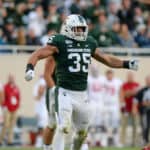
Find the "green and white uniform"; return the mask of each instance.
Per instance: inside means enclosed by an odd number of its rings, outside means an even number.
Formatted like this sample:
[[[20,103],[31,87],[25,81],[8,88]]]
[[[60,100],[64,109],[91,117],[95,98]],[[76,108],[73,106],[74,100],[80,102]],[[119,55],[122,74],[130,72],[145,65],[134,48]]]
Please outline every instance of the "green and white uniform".
[[[89,123],[91,111],[90,105],[90,101],[88,100],[87,93],[87,81],[88,71],[89,65],[91,61],[91,57],[94,53],[96,48],[97,48],[97,44],[93,38],[88,36],[87,40],[82,42],[71,39],[63,35],[59,34],[52,36],[48,40],[47,44],[55,46],[58,48],[58,53],[54,55],[54,56],[56,63],[56,74],[57,82],[56,84],[58,88],[56,90],[56,110],[58,113],[58,119],[60,126],[68,130],[71,124],[71,120],[73,120],[75,124],[78,129],[83,129],[87,127]]]

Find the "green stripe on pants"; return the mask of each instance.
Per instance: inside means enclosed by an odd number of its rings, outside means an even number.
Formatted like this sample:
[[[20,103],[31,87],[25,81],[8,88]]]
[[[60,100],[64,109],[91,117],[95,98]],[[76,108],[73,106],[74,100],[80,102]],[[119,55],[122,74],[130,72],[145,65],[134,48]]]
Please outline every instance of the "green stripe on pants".
[[[48,111],[49,112],[50,112],[49,103],[50,102],[49,95],[49,89],[51,88],[47,88],[46,91],[46,96],[45,94],[46,98],[46,107]]]
[[[59,113],[58,112],[58,104],[59,106],[58,101],[58,96],[59,92],[58,91],[58,87],[56,87],[55,90],[55,112]]]

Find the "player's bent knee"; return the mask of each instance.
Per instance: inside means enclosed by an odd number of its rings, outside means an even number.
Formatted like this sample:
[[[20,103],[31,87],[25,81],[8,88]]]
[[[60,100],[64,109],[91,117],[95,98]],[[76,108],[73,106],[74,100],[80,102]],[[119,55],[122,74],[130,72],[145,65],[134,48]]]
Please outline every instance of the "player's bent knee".
[[[87,131],[85,130],[81,130],[77,132],[77,133],[79,137],[84,139],[85,138],[87,137]]]
[[[71,121],[68,119],[66,119],[63,123],[58,125],[59,130],[64,133],[67,134],[70,132],[71,128]]]
[[[63,133],[68,134],[70,130],[68,127],[64,127],[63,129]]]
[[[65,126],[60,126],[58,127],[59,131],[63,132],[64,134],[68,134],[70,131],[70,127],[68,126],[69,127]]]

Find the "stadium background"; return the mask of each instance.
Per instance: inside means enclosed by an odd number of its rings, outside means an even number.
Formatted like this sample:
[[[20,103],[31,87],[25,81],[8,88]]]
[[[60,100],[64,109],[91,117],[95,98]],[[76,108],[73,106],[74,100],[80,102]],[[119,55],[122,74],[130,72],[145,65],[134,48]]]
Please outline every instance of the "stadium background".
[[[9,73],[13,73],[15,75],[16,81],[20,88],[21,92],[21,106],[18,115],[26,117],[34,117],[34,102],[32,94],[33,86],[37,80],[39,75],[43,72],[43,60],[38,64],[36,68],[36,76],[34,80],[29,83],[25,82],[24,77],[25,66],[27,59],[31,53],[23,48],[17,48],[17,52],[15,46],[12,50],[12,45],[24,45],[27,47],[29,45],[41,45],[45,43],[44,37],[46,36],[48,32],[53,33],[58,31],[60,27],[61,23],[65,16],[71,12],[79,13],[83,14],[87,19],[88,23],[91,28],[90,33],[92,35],[97,39],[104,39],[99,37],[102,34],[104,35],[106,40],[98,41],[100,47],[104,48],[111,47],[118,47],[115,49],[122,51],[128,51],[127,56],[121,56],[121,58],[137,58],[140,62],[140,70],[136,73],[136,77],[142,86],[143,85],[145,76],[149,73],[149,69],[147,69],[149,63],[150,49],[150,14],[149,10],[150,6],[150,2],[145,0],[131,0],[132,8],[139,8],[142,10],[138,10],[137,14],[134,12],[132,25],[128,25],[131,20],[125,20],[120,24],[126,24],[128,27],[127,31],[128,35],[127,37],[129,38],[126,43],[122,42],[123,38],[121,36],[123,33],[119,32],[115,33],[115,36],[119,35],[121,39],[114,42],[111,34],[112,32],[112,28],[108,26],[105,35],[99,31],[99,35],[95,35],[94,32],[97,28],[98,24],[100,26],[93,16],[89,16],[88,13],[95,0],[80,0],[82,1],[76,0],[67,0],[64,2],[59,0],[55,1],[45,0],[46,1],[26,0],[22,1],[0,0],[0,41],[0,45],[3,45],[0,48],[0,69],[1,67],[0,79],[4,84]],[[100,1],[98,9],[101,16],[106,15],[106,23],[108,20],[108,18],[111,13],[108,8],[109,3],[113,2],[117,4],[117,5],[121,5],[121,0],[98,0]],[[147,51],[146,56],[143,56],[143,54],[138,54],[138,56],[132,56],[131,49],[139,47],[138,51]],[[126,71],[122,70],[114,70],[117,77],[123,80],[125,79]],[[141,36],[144,38],[144,42],[141,45],[141,41],[137,40],[138,32],[143,29],[146,32]],[[38,25],[40,19],[44,23],[39,26],[41,32],[36,32],[38,28],[35,29],[33,40],[32,39],[32,35],[29,34],[33,31],[34,27]],[[114,24],[120,22],[118,18],[117,19],[117,13],[111,18],[115,19],[110,23]],[[100,73],[103,74],[107,67],[101,64],[99,66]],[[48,14],[53,10],[51,9],[57,9],[52,16]],[[43,17],[39,18],[35,18],[38,13]],[[50,6],[49,11],[46,12],[47,6]],[[100,25],[102,27],[107,24],[104,23]],[[33,21],[36,24],[29,24]],[[9,48],[5,48],[8,44]],[[114,53],[113,49],[110,53]],[[137,16],[137,21],[135,16]],[[131,43],[128,41],[132,41]],[[35,49],[31,49],[32,51]],[[56,8],[52,7],[55,6]]]

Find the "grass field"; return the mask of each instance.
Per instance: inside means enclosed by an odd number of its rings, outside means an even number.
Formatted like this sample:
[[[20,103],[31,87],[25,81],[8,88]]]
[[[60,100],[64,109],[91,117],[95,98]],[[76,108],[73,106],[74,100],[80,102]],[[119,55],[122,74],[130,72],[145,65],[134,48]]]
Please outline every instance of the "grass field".
[[[89,149],[92,150],[141,150],[141,148],[92,148],[94,149]],[[42,150],[42,149],[28,148],[10,148],[12,147],[8,148],[1,148],[0,146],[0,150]]]

